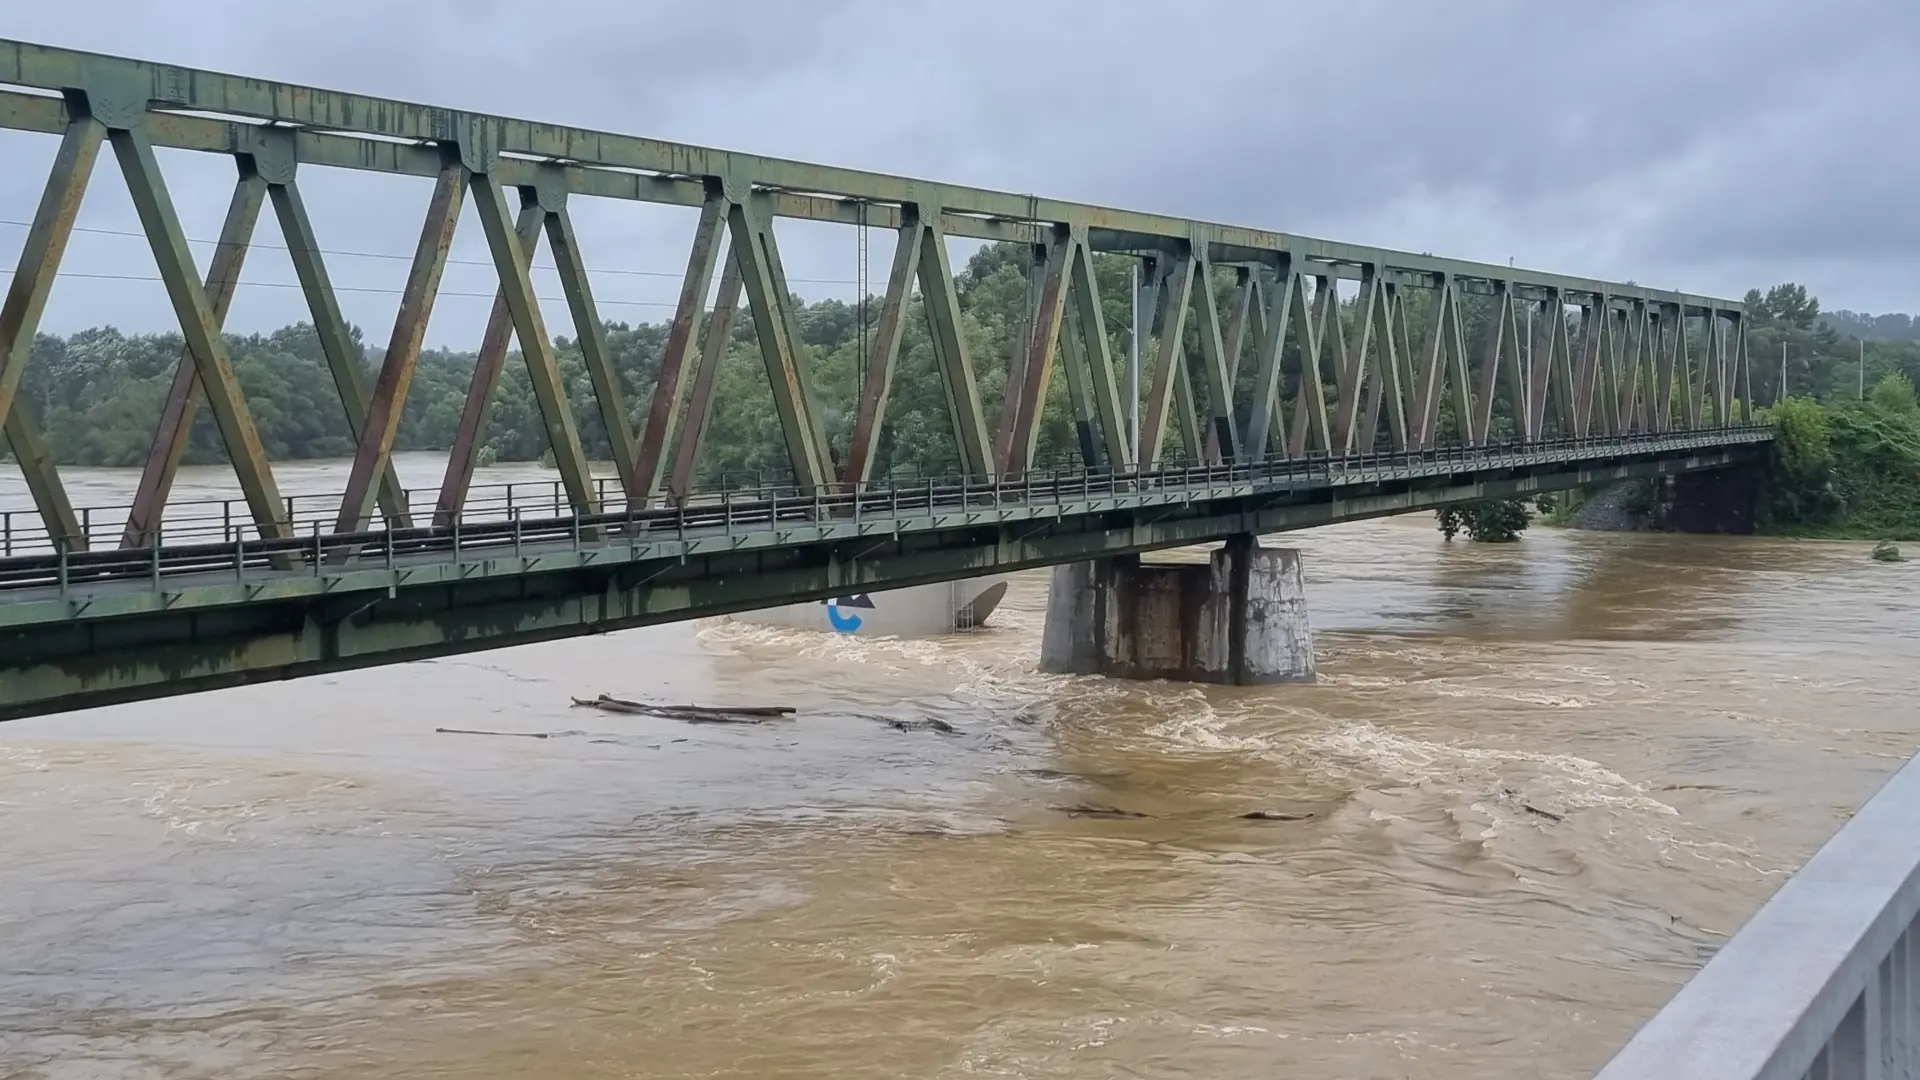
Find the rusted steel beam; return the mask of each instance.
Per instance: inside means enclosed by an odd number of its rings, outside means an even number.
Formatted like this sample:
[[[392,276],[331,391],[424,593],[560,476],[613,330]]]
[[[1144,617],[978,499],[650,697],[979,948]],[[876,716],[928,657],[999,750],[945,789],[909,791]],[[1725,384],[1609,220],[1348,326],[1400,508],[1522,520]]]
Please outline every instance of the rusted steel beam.
[[[1306,275],[1296,273],[1291,280],[1296,293],[1292,305],[1295,338],[1299,346],[1300,377],[1296,394],[1288,450],[1289,457],[1300,458],[1307,452],[1309,440],[1313,449],[1321,453],[1331,453],[1331,440],[1326,405],[1322,358],[1329,318],[1338,319],[1337,303],[1332,296],[1329,278],[1316,277],[1316,289],[1310,305],[1305,289]]]
[[[1551,397],[1554,402],[1558,433],[1564,436],[1575,434],[1574,422],[1573,389],[1575,385],[1572,363],[1572,350],[1564,303],[1555,303],[1549,328],[1555,339],[1552,355]]]
[[[1376,447],[1383,411],[1386,417],[1391,447],[1396,450],[1405,450],[1410,443],[1407,401],[1411,388],[1411,379],[1407,371],[1408,352],[1403,299],[1399,286],[1389,281],[1381,281],[1379,302],[1375,309],[1377,347],[1373,362],[1373,378],[1369,381],[1363,426],[1365,435],[1360,445],[1369,451]]]
[[[336,525],[337,531],[350,532],[367,528],[375,496],[375,481],[387,468],[414,374],[468,184],[467,168],[455,156],[443,161],[415,251],[389,343],[373,390]]]
[[[1449,331],[1447,337],[1451,370],[1450,381],[1453,387],[1455,408],[1455,438],[1466,444],[1471,444],[1475,412],[1475,406],[1465,334],[1465,329],[1460,309],[1460,294],[1454,282],[1450,279],[1443,291],[1443,299],[1447,312]]]
[[[1204,435],[1189,444],[1189,452],[1198,459],[1208,457],[1207,447],[1214,447],[1219,460],[1234,461],[1240,456],[1239,430],[1234,417],[1231,375],[1229,371],[1217,303],[1212,287],[1211,265],[1202,257],[1197,260],[1197,288],[1192,295],[1200,344],[1202,370],[1208,396],[1207,418],[1203,425]]]
[[[1020,384],[1009,391],[1018,393],[1012,429],[1004,440],[1000,471],[1002,475],[1014,475],[1032,468],[1040,434],[1042,416],[1060,339],[1069,267],[1073,244],[1071,236],[1055,236],[1049,243],[1033,320],[1026,338],[1026,349]]]
[[[350,436],[358,445],[367,415],[369,394],[358,354],[339,306],[316,234],[294,175],[289,167],[282,182],[269,183],[268,191],[293,265],[309,308],[319,343],[340,399]],[[412,525],[408,496],[390,459],[379,477],[378,504],[385,518],[402,529]]]
[[[73,508],[59,477],[55,464],[27,400],[17,397],[5,421],[4,436],[13,453],[16,466],[20,468],[34,503],[48,529],[48,534],[56,543],[64,539],[69,551],[85,551],[90,545],[83,524]]]
[[[1731,411],[1731,394],[1730,363],[1726,325],[1720,313],[1716,311],[1707,316],[1709,327],[1709,342],[1711,377],[1711,423],[1716,426],[1726,424]]]
[[[1333,445],[1339,453],[1351,453],[1357,441],[1357,430],[1368,382],[1368,359],[1373,343],[1374,324],[1373,311],[1378,302],[1380,276],[1369,268],[1363,277],[1356,300],[1354,325],[1360,337],[1351,352],[1347,352],[1343,338],[1339,352],[1346,353],[1340,380],[1339,401],[1333,421]]]
[[[1630,301],[1627,309],[1621,313],[1624,332],[1624,345],[1618,410],[1622,432],[1637,432],[1647,430],[1644,408],[1648,395],[1643,385],[1647,370],[1646,355],[1648,344],[1648,307],[1643,301]]]
[[[291,136],[299,160],[307,165],[431,178],[438,174],[439,152],[431,142],[397,142],[336,131],[321,131],[166,112],[150,112],[148,126],[155,144],[165,148],[238,155],[254,153],[263,141]],[[566,189],[576,195],[698,208],[705,200],[706,181],[680,174],[652,174],[567,163],[507,158],[496,161],[494,176],[505,186],[532,186],[541,175],[557,172]],[[59,134],[67,124],[68,110],[59,99],[0,90],[0,129]],[[773,216],[851,225],[859,223],[861,202],[846,197],[777,190],[768,192]],[[1026,221],[944,211],[940,216],[941,227],[950,235],[1002,242],[1025,241],[1033,230]],[[864,203],[869,226],[898,228],[902,210],[886,203]]]
[[[1238,265],[1234,268],[1235,282],[1233,297],[1223,335],[1223,344],[1226,354],[1228,380],[1231,393],[1237,394],[1240,386],[1238,381],[1250,324],[1255,321],[1254,311],[1260,299],[1260,281],[1255,267]],[[1207,454],[1210,460],[1219,457],[1220,453],[1217,436],[1210,433],[1207,442]]]
[[[1231,406],[1237,409],[1244,359],[1248,341],[1258,342],[1264,337],[1264,318],[1265,290],[1258,267],[1237,266],[1234,299],[1223,335],[1223,342],[1226,354]],[[1206,452],[1210,460],[1220,457],[1217,436],[1209,434]],[[1248,457],[1249,451],[1244,439],[1239,449],[1241,457]],[[1236,419],[1236,426],[1244,433],[1244,425]]]
[[[156,541],[174,479],[185,452],[202,393],[194,357],[183,348],[133,500],[120,546],[127,548],[146,547]],[[217,328],[223,326],[266,195],[267,183],[252,168],[250,159],[241,159],[243,165],[203,284]]]
[[[711,194],[698,219],[673,320],[669,326],[658,377],[653,389],[647,418],[639,436],[637,455],[631,470],[638,486],[634,499],[643,506],[657,494],[664,476],[667,448],[680,414],[688,370],[695,360],[700,328],[731,205],[725,194],[717,191]]]
[[[1351,366],[1355,358],[1350,351],[1346,333],[1346,322],[1341,316],[1338,280],[1330,276],[1317,279],[1316,288],[1326,290],[1326,305],[1322,317],[1321,345],[1324,362],[1333,369],[1334,403],[1328,416],[1329,446],[1337,452],[1343,443],[1343,431],[1339,419],[1351,399],[1357,407],[1358,399],[1354,392],[1357,386],[1357,374]]]
[[[1552,369],[1551,354],[1555,339],[1552,332],[1554,307],[1549,301],[1530,302],[1528,325],[1528,347],[1526,369],[1526,384],[1528,428],[1521,434],[1524,440],[1531,441],[1539,439],[1545,431],[1545,406],[1548,382]]]
[[[1613,330],[1615,311],[1610,301],[1595,306],[1596,334],[1594,370],[1591,380],[1591,397],[1589,405],[1589,432],[1605,435],[1614,432],[1618,418],[1618,399],[1617,347]]]
[[[869,481],[879,447],[908,307],[920,260],[920,247],[925,241],[926,227],[915,217],[897,231],[894,260],[870,352],[865,382],[861,389],[855,421],[844,466],[843,483],[863,488]]]
[[[1676,333],[1679,343],[1678,361],[1676,368],[1676,393],[1680,396],[1681,422],[1687,430],[1698,429],[1700,417],[1700,393],[1696,388],[1694,351],[1691,339],[1692,328],[1689,324],[1692,317],[1683,310],[1677,320]]]
[[[10,423],[15,400],[43,312],[106,133],[104,125],[78,107],[75,118],[65,125],[62,140],[0,311],[0,421],[11,436],[34,447],[38,431],[30,421],[17,429]],[[30,478],[43,523],[51,537],[66,540],[75,550],[84,550],[88,542],[74,519],[51,459],[40,456],[41,473]],[[15,448],[24,466],[29,456]]]
[[[271,538],[291,536],[291,528],[253,419],[232,367],[212,305],[202,284],[151,143],[141,125],[141,116],[130,109],[113,117],[102,117],[163,282],[177,316],[238,481],[262,537]]]
[[[1091,252],[1082,238],[1075,238],[1075,250],[1070,256],[1070,293],[1085,342],[1084,357],[1088,366],[1095,417],[1102,433],[1106,465],[1117,470],[1131,468],[1134,461],[1134,450],[1126,428],[1119,397]]]
[[[784,324],[788,340],[793,344],[792,358],[801,393],[800,402],[807,424],[810,439],[817,448],[823,476],[829,486],[836,477],[831,445],[826,432],[824,406],[819,383],[812,370],[813,357],[800,332],[796,305],[799,299],[788,282],[780,249],[775,236],[773,201],[768,193],[756,191],[747,198],[754,207],[754,217],[765,225],[761,238],[765,264],[775,289],[778,302],[775,309]]]
[[[645,483],[632,472],[631,463],[637,460],[636,442],[626,407],[625,396],[608,347],[605,325],[599,315],[586,268],[566,204],[547,207],[545,226],[557,270],[575,327],[576,336],[594,393],[598,410],[629,506],[638,507],[644,498]],[[534,244],[523,241],[522,247],[530,256]]]
[[[1157,344],[1154,350],[1151,390],[1141,416],[1140,443],[1137,459],[1142,468],[1156,468],[1162,461],[1167,422],[1174,403],[1176,386],[1186,369],[1184,338],[1189,301],[1198,267],[1197,261],[1190,251],[1166,260],[1158,295],[1159,305]]]
[[[1570,428],[1573,435],[1584,437],[1588,430],[1592,363],[1595,341],[1591,304],[1580,304],[1579,309],[1579,334],[1572,342],[1574,351],[1570,353],[1573,378],[1571,395],[1572,415]]]
[[[936,217],[927,221],[927,231],[920,248],[919,283],[934,353],[948,403],[950,421],[964,471],[971,477],[986,478],[992,476],[994,464],[992,441],[986,428],[980,386],[961,331],[963,323],[943,230]]]
[[[1059,350],[1060,361],[1067,376],[1069,413],[1072,421],[1075,445],[1085,466],[1091,470],[1102,465],[1102,454],[1096,431],[1093,396],[1089,382],[1090,378],[1089,342],[1085,341],[1079,325],[1077,306],[1069,303],[1065,309],[1060,326],[1061,340]],[[1066,287],[1071,297],[1071,262],[1068,269],[1069,280]]]
[[[685,417],[678,435],[674,464],[668,490],[674,501],[682,502],[691,494],[698,455],[711,419],[718,376],[731,340],[733,323],[742,288],[740,264],[729,249],[706,332],[702,339],[701,355]]]
[[[1336,446],[1334,420],[1340,409],[1340,400],[1347,391],[1340,385],[1347,377],[1348,353],[1344,321],[1341,317],[1336,278],[1320,276],[1315,279],[1315,303],[1318,327],[1316,335],[1320,356],[1313,368],[1321,383],[1318,420],[1325,434],[1321,447],[1323,453],[1333,453]],[[1335,404],[1331,412],[1327,411],[1325,400],[1325,372],[1328,365],[1333,369],[1335,377]]]
[[[1606,328],[1604,383],[1605,405],[1609,434],[1624,434],[1632,429],[1630,406],[1626,396],[1631,390],[1627,369],[1627,350],[1631,344],[1630,311],[1617,307],[1609,307]]]
[[[1601,386],[1601,372],[1605,342],[1605,303],[1581,304],[1581,333],[1579,362],[1576,371],[1575,396],[1575,432],[1584,438],[1592,433],[1596,422],[1595,409]]]
[[[1680,364],[1684,348],[1684,324],[1670,305],[1657,305],[1649,312],[1655,337],[1654,414],[1654,429],[1658,434],[1672,431],[1674,392],[1677,384],[1684,384],[1684,368],[1678,374],[1675,367]]]
[[[575,513],[595,513],[599,509],[593,481],[540,305],[533,292],[530,271],[531,258],[519,238],[503,189],[490,174],[474,171],[469,186],[501,286],[563,486]]]
[[[1389,291],[1393,301],[1394,328],[1398,347],[1399,378],[1404,396],[1400,405],[1406,417],[1408,432],[1408,446],[1412,445],[1412,428],[1414,421],[1414,398],[1416,391],[1415,369],[1417,359],[1408,320],[1406,287],[1395,287]]]
[[[1740,405],[1739,418],[1742,423],[1750,423],[1753,418],[1751,364],[1747,339],[1747,319],[1744,313],[1735,313],[1736,348],[1736,390]]]
[[[106,129],[91,116],[83,116],[68,126],[22,248],[17,267],[0,310],[0,420],[6,416],[20,384],[36,332],[104,138]]]
[[[1278,268],[1277,282],[1270,298],[1270,312],[1264,319],[1264,333],[1256,338],[1256,375],[1251,391],[1246,422],[1243,426],[1246,453],[1252,461],[1263,460],[1270,452],[1272,443],[1284,448],[1289,443],[1283,406],[1281,402],[1284,350],[1291,321],[1297,271],[1289,259]]]
[[[1178,362],[1174,368],[1174,400],[1173,415],[1179,425],[1185,461],[1197,462],[1204,458],[1204,440],[1191,370],[1191,358],[1183,347],[1176,355]],[[1188,305],[1196,306],[1197,302],[1190,292]],[[1196,282],[1196,293],[1201,286]]]
[[[1416,372],[1411,441],[1414,448],[1427,448],[1437,441],[1436,427],[1445,374],[1445,338],[1447,307],[1443,291],[1436,291],[1425,342],[1421,348]]]
[[[730,247],[740,266],[744,288],[797,486],[807,494],[824,490],[833,482],[832,460],[817,417],[817,401],[793,325],[769,215],[764,200],[756,198],[745,203],[731,202],[728,214]]]
[[[1017,324],[1009,336],[1007,368],[993,438],[994,467],[997,471],[1013,453],[1011,448],[1018,421],[1029,353],[1029,341],[1035,319],[1047,252],[1043,244],[1025,243],[1024,273],[1026,292],[1025,304],[1017,315]]]
[[[452,524],[464,508],[478,462],[478,454],[486,438],[494,395],[503,373],[514,333],[504,289],[497,290],[484,331],[436,501],[434,522],[442,527]],[[531,191],[523,190],[516,230],[524,257],[530,262],[536,251],[547,214]]]
[[[1553,431],[1567,437],[1574,434],[1572,392],[1574,382],[1570,344],[1563,299],[1556,299],[1541,302],[1539,333],[1542,347],[1534,365],[1531,399],[1535,429],[1531,436],[1538,439],[1547,433],[1548,405],[1552,405]]]
[[[1475,399],[1476,408],[1470,425],[1469,442],[1474,445],[1485,445],[1489,440],[1492,417],[1501,382],[1503,364],[1510,370],[1517,370],[1517,348],[1512,359],[1507,356],[1507,344],[1514,330],[1511,292],[1503,284],[1494,297],[1490,329],[1482,359]]]

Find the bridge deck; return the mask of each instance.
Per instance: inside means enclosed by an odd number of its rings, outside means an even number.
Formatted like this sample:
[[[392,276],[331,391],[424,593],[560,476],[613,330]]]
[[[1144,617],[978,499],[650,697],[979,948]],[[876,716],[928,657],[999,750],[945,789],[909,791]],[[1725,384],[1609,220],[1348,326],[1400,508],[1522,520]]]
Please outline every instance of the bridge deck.
[[[636,563],[963,528],[1175,507],[1262,495],[1325,494],[1330,500],[1386,483],[1754,444],[1772,437],[1767,429],[1739,429],[1474,449],[1459,447],[1315,461],[1286,460],[1260,465],[1213,465],[1123,476],[1085,471],[1058,471],[1013,483],[927,486],[847,495],[730,500],[625,513],[464,522],[458,526],[315,535],[297,540],[182,543],[147,549],[29,555],[0,560],[0,628],[168,611],[548,572],[617,563]]]
[[[628,513],[482,521],[376,532],[174,544],[141,549],[25,555],[0,560],[0,719],[534,642],[792,603],[1281,531],[1471,501],[1739,465],[1772,435],[1764,428],[1694,432],[1174,469],[1119,475],[1092,471],[1031,474],[1016,482],[924,486],[863,493],[700,502]]]

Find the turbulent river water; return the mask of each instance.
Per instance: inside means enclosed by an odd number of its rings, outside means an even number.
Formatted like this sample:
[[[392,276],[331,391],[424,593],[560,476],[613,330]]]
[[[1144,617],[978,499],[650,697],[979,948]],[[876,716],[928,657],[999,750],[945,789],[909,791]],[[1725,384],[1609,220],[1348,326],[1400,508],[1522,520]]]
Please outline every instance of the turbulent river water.
[[[1591,1074],[1920,743],[1913,564],[1873,564],[1861,545],[1534,530],[1515,546],[1446,545],[1423,515],[1272,537],[1303,549],[1321,670],[1318,685],[1239,690],[1040,676],[1035,670],[1047,577],[1020,575],[990,629],[936,641],[865,640],[706,621],[0,725],[0,1077],[809,1077],[1580,1078]],[[698,725],[569,709],[569,695],[603,691],[664,700],[794,704],[796,720],[754,727]],[[73,470],[75,503],[125,503],[129,473]],[[287,490],[338,490],[338,466],[289,467]],[[174,499],[226,494],[219,472],[188,473]],[[958,733],[893,730],[885,719],[948,720]],[[0,503],[29,506],[16,474],[0,474]],[[438,462],[408,458],[405,482],[431,483]],[[436,733],[441,726],[550,735],[543,739]]]

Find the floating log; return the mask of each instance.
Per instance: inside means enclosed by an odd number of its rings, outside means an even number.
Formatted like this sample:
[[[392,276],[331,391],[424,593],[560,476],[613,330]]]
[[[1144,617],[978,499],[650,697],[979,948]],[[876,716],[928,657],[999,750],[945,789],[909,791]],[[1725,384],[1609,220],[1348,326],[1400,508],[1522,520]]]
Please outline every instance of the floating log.
[[[1072,817],[1115,819],[1134,819],[1147,818],[1147,814],[1094,804],[1077,804],[1069,806],[1054,806],[1049,808]]]
[[[1296,813],[1262,810],[1257,810],[1239,815],[1242,820],[1291,822],[1307,820],[1314,818],[1316,814],[1310,812]]]
[[[457,734],[545,739],[550,738],[552,733],[542,732],[514,732],[451,728],[441,727],[436,729],[436,733],[448,733]]]
[[[785,718],[796,712],[796,708],[784,706],[756,706],[722,707],[691,705],[659,705],[615,697],[603,693],[592,699],[571,698],[574,707],[591,707],[610,712],[633,715],[644,715],[695,723],[724,723],[757,724],[769,719]]]

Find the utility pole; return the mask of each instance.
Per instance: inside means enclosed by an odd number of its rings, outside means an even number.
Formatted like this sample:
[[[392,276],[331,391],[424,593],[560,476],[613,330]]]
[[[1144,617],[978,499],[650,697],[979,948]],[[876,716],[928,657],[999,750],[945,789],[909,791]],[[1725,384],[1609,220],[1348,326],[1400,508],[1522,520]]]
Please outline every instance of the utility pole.
[[[1776,405],[1783,401],[1786,393],[1787,365],[1787,343],[1782,341],[1780,374],[1776,392]]]
[[[1139,260],[1134,260],[1130,266],[1129,279],[1129,290],[1131,306],[1131,319],[1126,371],[1126,388],[1128,408],[1129,442],[1138,449],[1140,436],[1140,321],[1139,298]]]
[[[1858,400],[1864,401],[1864,337],[1859,342],[1859,365],[1858,369],[1859,373]]]

